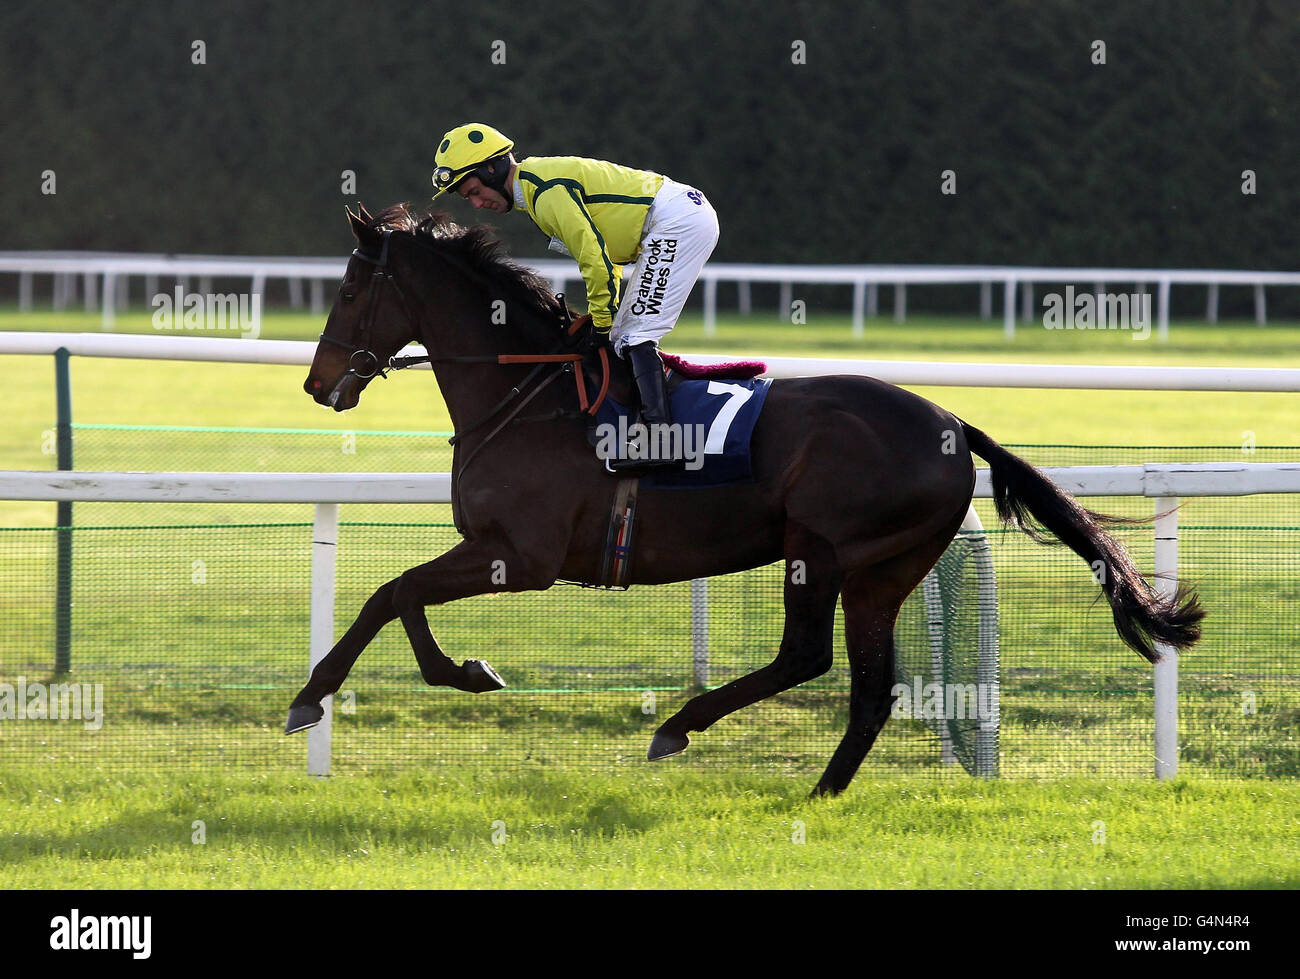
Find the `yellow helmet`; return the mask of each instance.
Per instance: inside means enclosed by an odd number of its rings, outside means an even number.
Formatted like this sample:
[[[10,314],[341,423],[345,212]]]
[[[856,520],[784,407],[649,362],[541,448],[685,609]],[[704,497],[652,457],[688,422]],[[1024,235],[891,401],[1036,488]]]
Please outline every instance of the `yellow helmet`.
[[[482,123],[471,123],[454,128],[445,134],[436,153],[433,180],[435,188],[434,198],[454,188],[468,176],[477,175],[490,187],[494,178],[503,184],[508,168],[499,174],[500,167],[488,168],[484,173],[474,174],[476,170],[506,154],[513,148],[513,142],[497,130]]]

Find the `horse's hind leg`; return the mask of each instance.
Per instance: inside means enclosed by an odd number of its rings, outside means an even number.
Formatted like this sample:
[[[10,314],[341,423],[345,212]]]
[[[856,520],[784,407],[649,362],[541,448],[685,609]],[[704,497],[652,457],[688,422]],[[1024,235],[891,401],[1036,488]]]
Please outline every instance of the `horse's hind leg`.
[[[814,791],[814,795],[839,793],[848,786],[890,715],[894,699],[892,689],[895,682],[894,625],[901,604],[911,586],[899,596],[897,584],[871,569],[847,575],[842,596],[851,685],[848,729]]]
[[[786,614],[784,632],[778,655],[771,664],[690,700],[684,707],[657,729],[647,756],[654,760],[678,753],[689,745],[689,731],[702,731],[726,715],[825,673],[832,666],[834,613],[840,585],[840,575],[832,544],[793,522],[787,526],[785,550],[787,564],[784,593]]]
[[[950,525],[897,557],[851,572],[845,576],[842,597],[851,682],[848,728],[813,794],[838,794],[848,786],[890,715],[894,700],[895,669],[894,626],[901,605],[934,566],[957,531],[965,512],[964,507]]]

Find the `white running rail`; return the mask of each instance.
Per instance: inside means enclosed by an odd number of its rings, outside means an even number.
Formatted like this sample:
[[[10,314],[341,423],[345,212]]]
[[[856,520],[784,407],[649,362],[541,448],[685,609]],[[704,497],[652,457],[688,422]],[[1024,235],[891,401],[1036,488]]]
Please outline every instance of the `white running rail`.
[[[1004,335],[1014,339],[1017,321],[1041,319],[1041,310],[1034,307],[1034,289],[1037,284],[1084,284],[1089,292],[1099,295],[1118,282],[1143,294],[1156,289],[1156,328],[1159,339],[1168,339],[1170,293],[1174,284],[1206,286],[1206,320],[1217,322],[1221,285],[1252,288],[1256,323],[1266,323],[1266,286],[1300,286],[1300,272],[1249,270],[1189,270],[1185,269],[890,265],[782,265],[709,262],[701,272],[705,334],[712,335],[717,327],[717,289],[720,282],[736,283],[740,312],[751,312],[751,283],[776,283],[780,286],[779,316],[790,317],[794,284],[851,286],[853,336],[864,334],[865,317],[878,315],[880,286],[892,286],[894,320],[906,320],[908,285],[980,285],[980,317],[992,318],[994,288],[1001,285]],[[75,299],[79,277],[86,311],[100,307],[102,330],[113,330],[116,312],[126,305],[131,277],[143,278],[146,297],[157,294],[160,280],[188,282],[197,277],[199,293],[210,293],[213,277],[250,279],[250,293],[262,294],[269,279],[285,279],[294,308],[303,305],[302,282],[310,283],[312,313],[324,314],[324,284],[342,279],[347,259],[338,257],[298,257],[185,255],[93,252],[0,252],[0,272],[19,276],[19,310],[26,313],[33,307],[34,275],[52,275],[52,304],[57,311]],[[569,282],[581,283],[580,271],[571,259],[517,259],[547,278],[558,293],[565,291]]]
[[[1300,368],[1245,368],[971,363],[779,357],[762,357],[768,366],[768,378],[844,374],[873,377],[901,385],[1152,390],[1289,392],[1300,391]],[[163,335],[0,331],[0,354],[52,355],[61,347],[74,356],[154,359],[178,361],[310,365],[317,345],[308,341],[219,338]],[[737,360],[735,355],[691,354],[688,359],[705,365]],[[422,347],[410,346],[405,353],[423,353]]]

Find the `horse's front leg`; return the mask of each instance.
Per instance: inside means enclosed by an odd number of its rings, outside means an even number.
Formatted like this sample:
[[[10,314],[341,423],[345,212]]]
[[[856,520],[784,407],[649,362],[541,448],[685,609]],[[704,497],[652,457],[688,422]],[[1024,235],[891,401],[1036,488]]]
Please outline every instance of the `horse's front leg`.
[[[501,689],[505,683],[484,661],[469,660],[459,667],[441,651],[429,628],[423,607],[490,592],[548,587],[555,577],[540,583],[539,571],[527,572],[527,564],[498,543],[467,539],[436,559],[410,570],[379,588],[366,603],[353,625],[315,668],[307,684],[292,702],[285,733],[293,733],[312,727],[324,716],[320,701],[340,688],[358,657],[383,626],[400,616],[425,681],[431,685],[445,685],[473,692]]]

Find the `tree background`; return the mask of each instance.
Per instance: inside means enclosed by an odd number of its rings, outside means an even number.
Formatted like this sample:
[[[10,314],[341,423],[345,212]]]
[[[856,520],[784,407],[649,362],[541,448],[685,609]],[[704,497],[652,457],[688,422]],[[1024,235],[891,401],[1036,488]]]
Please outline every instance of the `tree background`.
[[[373,210],[399,200],[428,201],[433,152],[443,131],[466,120],[486,121],[512,136],[522,154],[582,154],[660,171],[706,190],[723,221],[716,260],[1295,268],[1300,142],[1294,117],[1300,102],[1300,5],[1292,0],[1089,3],[1042,0],[814,2],[533,3],[177,2],[116,4],[7,1],[0,9],[0,163],[5,231],[0,248],[335,255],[351,247],[341,205],[359,198]],[[544,255],[545,241],[525,218],[492,216],[515,255]],[[956,171],[957,194],[939,193],[944,170]],[[357,193],[340,193],[343,170],[356,171]],[[57,174],[57,195],[40,193],[45,169]],[[1258,193],[1241,193],[1245,169],[1256,172]],[[206,65],[190,62],[195,39],[206,44]],[[1093,41],[1105,41],[1106,64],[1092,64]],[[491,63],[496,40],[505,41],[505,64]],[[469,221],[469,207],[454,201],[447,209]],[[807,63],[794,64],[796,40],[804,43]]]

